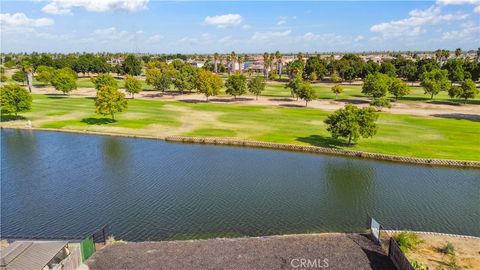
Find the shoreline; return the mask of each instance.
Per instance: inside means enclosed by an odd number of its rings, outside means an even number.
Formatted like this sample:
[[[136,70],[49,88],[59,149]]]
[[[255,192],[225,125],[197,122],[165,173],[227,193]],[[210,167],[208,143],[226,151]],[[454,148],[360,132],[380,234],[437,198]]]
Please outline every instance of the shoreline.
[[[29,127],[8,127],[0,126],[1,129],[31,130],[74,133],[88,135],[119,136],[118,137],[147,139],[162,140],[167,142],[176,143],[203,144],[258,148],[272,149],[295,152],[301,152],[321,154],[348,157],[383,161],[408,164],[424,165],[447,167],[474,168],[480,168],[480,161],[456,160],[428,158],[422,158],[392,155],[388,154],[374,153],[360,151],[331,148],[303,145],[277,143],[237,139],[230,139],[210,137],[197,137],[175,136],[159,136],[137,135],[122,133],[81,130]]]

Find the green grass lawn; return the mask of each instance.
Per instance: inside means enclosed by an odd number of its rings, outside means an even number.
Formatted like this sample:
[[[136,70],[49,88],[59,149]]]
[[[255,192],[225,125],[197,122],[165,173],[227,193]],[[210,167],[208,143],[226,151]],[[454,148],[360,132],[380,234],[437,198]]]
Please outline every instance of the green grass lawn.
[[[424,94],[424,88],[417,86],[409,86],[410,90],[410,94],[397,101],[398,102],[413,102],[442,103],[463,103],[463,100],[456,99],[452,99],[449,97],[447,92],[442,92],[435,96],[433,100],[431,100],[429,95]],[[276,82],[268,81],[266,88],[260,95],[270,97],[290,97],[291,93],[289,89],[285,88],[285,82]],[[368,99],[365,95],[361,93],[362,89],[362,85],[354,85],[344,84],[344,92],[338,95],[338,99],[343,100]],[[313,86],[317,94],[317,99],[334,99],[336,95],[332,93],[331,88],[334,84],[324,83],[314,83]],[[93,88],[94,86],[89,77],[82,77],[77,79],[77,88]],[[144,80],[142,80],[143,90],[154,90],[153,86],[146,84]],[[480,105],[480,95],[474,99],[467,102]],[[34,79],[33,84],[38,87],[45,86]],[[120,88],[124,88],[124,80],[117,80]],[[226,96],[225,89],[224,87],[218,96]],[[169,91],[176,91],[173,87]],[[247,92],[246,96],[251,96],[251,94]],[[14,82],[9,79],[8,83]],[[227,78],[222,75],[224,80]]]
[[[480,136],[480,121],[434,117],[422,117],[381,113],[378,122],[379,130],[375,137],[361,140],[358,144],[352,147],[346,146],[343,141],[332,139],[323,121],[329,113],[318,109],[306,108],[292,108],[269,106],[257,106],[203,103],[190,103],[175,101],[143,100],[129,100],[129,110],[116,116],[117,121],[112,123],[109,119],[95,114],[92,98],[67,97],[52,95],[34,95],[32,112],[21,114],[31,120],[35,127],[95,131],[160,137],[170,135],[226,137],[285,143],[331,147],[381,153],[420,157],[468,160],[480,160],[480,145],[477,140]],[[1,123],[4,126],[24,125],[24,121],[10,121]]]

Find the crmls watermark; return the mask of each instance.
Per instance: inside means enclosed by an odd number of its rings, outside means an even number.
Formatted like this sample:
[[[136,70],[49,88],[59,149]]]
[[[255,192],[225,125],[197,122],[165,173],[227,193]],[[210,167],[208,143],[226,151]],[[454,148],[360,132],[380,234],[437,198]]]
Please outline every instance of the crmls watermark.
[[[297,269],[307,268],[320,269],[328,268],[329,266],[328,259],[324,258],[325,259],[317,258],[313,259],[301,258],[295,258],[290,261],[290,263],[291,267]]]

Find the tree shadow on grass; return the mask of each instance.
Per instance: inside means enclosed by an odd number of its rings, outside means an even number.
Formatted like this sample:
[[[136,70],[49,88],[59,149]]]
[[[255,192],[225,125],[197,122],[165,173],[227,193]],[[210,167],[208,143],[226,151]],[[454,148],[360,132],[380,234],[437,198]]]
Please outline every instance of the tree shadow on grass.
[[[469,120],[475,122],[480,122],[480,115],[470,114],[455,113],[452,113],[448,114],[433,114],[432,116],[440,118],[444,118],[460,120]]]
[[[7,114],[1,114],[1,122],[5,122],[19,120],[26,120],[26,118],[22,116],[18,115],[18,116]]]
[[[63,94],[46,94],[47,98],[52,99],[64,99],[68,97],[69,96],[67,96]]]
[[[342,102],[350,104],[366,104],[371,103],[367,100],[361,99],[337,99],[336,101]]]
[[[117,121],[110,119],[112,118],[85,118],[80,121],[89,125],[103,125],[113,123]]]
[[[346,147],[348,144],[344,142],[337,139],[335,139],[331,137],[327,137],[319,135],[311,135],[307,137],[299,137],[298,136],[297,141],[307,143],[313,146],[323,147],[334,148]]]

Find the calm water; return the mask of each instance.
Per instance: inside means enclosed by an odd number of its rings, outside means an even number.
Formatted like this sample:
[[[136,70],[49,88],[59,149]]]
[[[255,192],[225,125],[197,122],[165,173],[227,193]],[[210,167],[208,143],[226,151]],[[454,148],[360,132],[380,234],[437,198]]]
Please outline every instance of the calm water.
[[[386,227],[476,235],[480,237],[480,170],[417,166],[367,160],[259,149],[167,143],[163,141],[47,132],[1,130],[1,233],[9,235],[75,235],[90,232],[102,224],[109,223],[116,238],[131,240],[153,240],[181,238],[246,235],[259,235],[318,231],[364,231],[367,214],[377,217]]]

